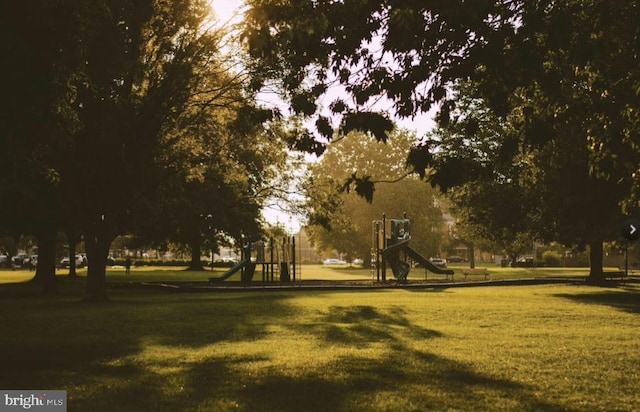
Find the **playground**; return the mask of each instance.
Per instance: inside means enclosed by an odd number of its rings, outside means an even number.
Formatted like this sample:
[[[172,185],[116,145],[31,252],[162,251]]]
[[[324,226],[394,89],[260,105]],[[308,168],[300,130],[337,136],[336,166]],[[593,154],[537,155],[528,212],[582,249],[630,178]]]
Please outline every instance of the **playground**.
[[[408,275],[414,264],[420,264],[425,270],[425,274],[429,271],[437,275],[444,275],[452,278],[454,271],[440,268],[409,246],[411,225],[405,214],[403,219],[386,219],[384,214],[381,220],[376,220],[372,222],[371,270],[372,278],[379,283],[387,281],[387,266],[391,269],[392,274],[396,281],[403,283],[407,282]],[[246,243],[243,247],[240,262],[221,275],[210,277],[209,281],[213,283],[222,281],[229,278],[239,271],[242,283],[249,284],[253,281],[254,274],[257,266],[262,265],[262,282],[272,282],[277,279],[284,283],[299,280],[295,275],[299,269],[296,258],[296,246],[295,237],[284,237],[281,243],[272,239],[267,242]]]
[[[490,267],[470,268],[463,264],[444,267],[437,266],[410,245],[411,237],[411,221],[405,216],[401,219],[386,219],[384,214],[381,220],[372,221],[371,268],[359,270],[351,266],[344,270],[337,268],[327,271],[312,270],[304,274],[311,266],[305,264],[305,272],[297,259],[295,236],[244,243],[241,252],[240,261],[229,268],[208,276],[208,283],[203,277],[186,279],[182,276],[160,281],[140,281],[127,277],[125,284],[167,289],[175,291],[258,290],[343,289],[390,288],[422,288],[491,285],[542,284],[574,282],[583,282],[588,272],[587,268],[531,268],[527,270],[499,267],[494,264]],[[633,272],[621,271],[617,268],[605,268],[608,280],[623,284],[640,281]]]

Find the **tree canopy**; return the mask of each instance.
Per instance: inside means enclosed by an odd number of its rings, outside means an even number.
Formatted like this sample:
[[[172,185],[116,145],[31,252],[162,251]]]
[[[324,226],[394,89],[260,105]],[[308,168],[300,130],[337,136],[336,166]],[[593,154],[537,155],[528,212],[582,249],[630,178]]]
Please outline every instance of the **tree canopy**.
[[[640,184],[637,98],[640,93],[640,32],[637,27],[640,11],[634,1],[578,0],[564,2],[513,0],[421,2],[387,0],[354,2],[254,0],[248,16],[249,21],[245,36],[249,50],[264,71],[263,82],[275,81],[283,90],[294,112],[316,117],[316,135],[319,142],[331,136],[319,99],[338,84],[343,92],[328,105],[331,113],[340,119],[339,133],[363,129],[382,141],[388,139],[388,122],[391,116],[410,117],[438,106],[437,122],[444,129],[454,129],[436,139],[426,139],[410,154],[409,161],[416,172],[445,191],[482,179],[519,179],[512,174],[526,164],[530,184],[535,181],[545,218],[537,230],[547,236],[562,236],[565,242],[588,243],[597,254],[617,215],[613,209],[629,213],[637,207]],[[487,135],[483,115],[489,114],[505,126]],[[373,113],[374,101],[386,99],[394,105],[391,113]],[[351,179],[365,195],[374,189],[361,174]],[[595,278],[603,272],[596,259],[591,268]],[[482,110],[467,112],[469,101],[476,101]]]
[[[86,299],[105,300],[105,265],[110,243],[116,235],[139,229],[149,216],[155,216],[161,205],[172,211],[169,190],[176,196],[183,194],[179,208],[195,213],[205,227],[200,215],[215,215],[219,229],[257,231],[261,198],[265,197],[274,168],[282,156],[278,137],[270,136],[257,126],[272,118],[272,112],[255,107],[255,94],[247,86],[248,76],[223,63],[222,32],[208,25],[209,4],[203,0],[169,2],[120,0],[40,2],[15,1],[2,2],[0,7],[1,29],[0,50],[8,63],[1,81],[6,92],[0,129],[1,162],[0,187],[3,197],[0,230],[32,232],[39,237],[38,277],[46,267],[47,279],[55,282],[55,233],[62,228],[83,235],[89,262]],[[170,219],[187,231],[187,219]]]
[[[328,104],[332,113],[341,116],[340,133],[364,129],[383,141],[390,130],[389,116],[411,117],[437,104],[440,108],[439,120],[446,125],[456,102],[449,89],[459,80],[470,80],[477,84],[477,93],[496,115],[503,117],[516,110],[523,110],[526,117],[518,127],[532,145],[543,142],[558,125],[569,122],[580,128],[589,152],[590,170],[595,173],[618,176],[634,184],[634,194],[638,187],[637,159],[637,114],[634,108],[639,89],[637,16],[640,12],[633,1],[610,2],[605,0],[554,2],[487,0],[470,3],[460,0],[441,2],[375,1],[347,2],[294,0],[290,1],[253,0],[247,17],[246,42],[258,65],[263,68],[259,81],[277,81],[296,113],[317,116],[316,136],[331,136],[333,130],[320,112],[320,98],[333,86],[340,85],[342,93]],[[372,113],[371,104],[381,98],[393,102],[393,113]],[[415,159],[418,171],[430,165],[428,161]],[[451,183],[444,179],[438,182],[446,187]]]
[[[450,191],[460,217],[486,238],[498,243],[513,257],[522,239],[545,241],[558,241],[568,246],[583,249],[588,245],[591,249],[592,271],[596,277],[602,269],[602,241],[616,239],[622,217],[620,203],[629,192],[629,182],[612,181],[601,174],[589,173],[587,146],[581,144],[582,134],[566,124],[555,126],[551,123],[547,129],[558,127],[557,132],[546,136],[545,141],[527,145],[526,135],[521,134],[518,126],[526,120],[522,111],[515,111],[502,119],[488,108],[483,100],[478,98],[473,85],[468,83],[455,86],[456,109],[452,111],[450,121],[433,132],[416,151],[431,147],[437,148],[431,156],[433,164],[439,164],[431,174],[441,180],[440,174],[446,174],[448,180],[457,182]]]
[[[369,263],[372,244],[372,221],[382,219],[383,213],[390,219],[400,219],[406,213],[411,220],[412,245],[421,253],[433,256],[438,255],[442,232],[442,212],[438,207],[438,192],[414,176],[409,176],[405,158],[416,136],[404,131],[397,131],[386,144],[355,131],[339,141],[332,143],[319,161],[311,166],[305,183],[306,207],[310,224],[308,231],[312,240],[317,247],[326,251],[336,250],[350,259],[359,258]],[[375,195],[370,202],[350,191],[345,182],[355,173],[363,173],[376,187]]]

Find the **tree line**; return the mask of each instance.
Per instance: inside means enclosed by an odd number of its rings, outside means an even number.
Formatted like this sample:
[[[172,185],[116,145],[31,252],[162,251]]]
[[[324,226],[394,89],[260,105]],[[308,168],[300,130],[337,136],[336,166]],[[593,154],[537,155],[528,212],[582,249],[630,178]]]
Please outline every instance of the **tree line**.
[[[365,266],[369,268],[373,243],[373,221],[382,219],[384,213],[388,219],[401,219],[405,214],[411,221],[411,246],[426,256],[438,256],[443,242],[443,212],[439,205],[440,197],[439,193],[410,172],[406,164],[406,156],[415,140],[415,135],[405,130],[396,130],[387,144],[377,141],[374,137],[354,132],[331,144],[318,162],[311,164],[303,185],[306,202],[304,206],[308,219],[306,229],[316,249],[327,251],[338,250],[349,262],[356,258],[362,259]],[[376,182],[375,193],[370,202],[345,186],[355,173],[366,175]]]
[[[315,121],[301,141],[316,152],[325,150],[326,142],[355,130],[364,132],[383,142],[390,138],[393,117],[411,117],[436,107],[438,127],[413,147],[406,160],[416,174],[451,196],[459,214],[477,234],[498,240],[525,234],[540,241],[555,241],[590,250],[590,281],[599,282],[603,279],[603,241],[618,239],[624,216],[637,214],[640,197],[640,119],[637,102],[640,95],[640,31],[637,26],[640,10],[635,1],[580,0],[559,1],[500,0],[428,2],[387,0],[348,2],[255,0],[248,12],[244,39],[257,66],[261,67],[263,85],[274,83],[286,91],[292,110]],[[353,190],[370,199],[377,187],[371,175],[355,172],[348,180]],[[380,99],[392,103],[391,111],[375,110]],[[338,85],[340,93],[326,93]]]
[[[24,233],[35,237],[38,248],[38,265],[34,281],[47,293],[56,292],[55,257],[57,233],[66,232],[71,249],[82,239],[89,262],[85,300],[106,300],[106,260],[111,242],[117,235],[131,233],[157,243],[168,239],[188,245],[199,258],[202,241],[223,233],[228,237],[252,236],[260,232],[260,207],[272,191],[286,159],[284,130],[278,123],[277,113],[257,106],[247,66],[237,69],[242,54],[225,49],[227,29],[211,25],[208,2],[199,0],[164,2],[149,0],[65,0],[53,2],[28,2],[9,0],[0,4],[0,54],[3,58],[0,139],[0,232],[17,236]]]
[[[393,117],[411,117],[437,107],[437,127],[408,149],[407,170],[447,194],[460,217],[471,228],[469,234],[502,242],[526,235],[541,241],[556,241],[590,250],[592,281],[602,280],[602,242],[617,238],[623,216],[637,213],[640,196],[640,145],[637,103],[640,92],[640,11],[634,1],[581,0],[555,1],[500,0],[427,2],[389,0],[349,2],[255,0],[246,10],[241,44],[229,54],[226,32],[209,24],[207,1],[99,0],[62,0],[55,2],[26,2],[11,0],[0,4],[0,51],[3,63],[0,143],[0,232],[35,236],[39,250],[36,279],[47,293],[55,292],[55,245],[58,232],[65,232],[71,246],[83,239],[89,261],[86,300],[106,300],[105,265],[110,243],[118,234],[133,233],[151,242],[171,239],[189,245],[195,257],[204,242],[222,234],[233,237],[260,232],[260,208],[279,186],[287,189],[292,174],[283,172],[290,163],[287,148],[322,155],[332,144],[334,153],[362,150],[353,142],[372,148],[370,139],[383,142],[403,137],[394,131]],[[370,202],[387,190],[382,182],[396,179],[395,171],[377,173],[390,161],[383,156],[371,166],[360,162],[337,181],[317,166],[309,176],[318,186],[308,185],[310,220],[337,228],[358,230],[355,219],[336,224],[349,199],[319,189],[324,186],[359,194]],[[292,116],[308,121],[285,125],[278,111],[256,105],[257,92],[264,86],[274,87],[288,101]],[[385,112],[375,109],[382,99],[393,107]],[[411,186],[415,177],[402,178]],[[329,93],[338,84],[340,93]]]

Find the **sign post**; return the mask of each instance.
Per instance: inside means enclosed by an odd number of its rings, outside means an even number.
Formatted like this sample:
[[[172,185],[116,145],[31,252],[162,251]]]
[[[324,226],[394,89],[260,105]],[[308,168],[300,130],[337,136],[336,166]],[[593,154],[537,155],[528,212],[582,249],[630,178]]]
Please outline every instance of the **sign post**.
[[[623,223],[622,230],[622,236],[626,239],[625,248],[625,277],[628,276],[628,247],[630,242],[640,239],[640,220],[636,219],[628,219]]]

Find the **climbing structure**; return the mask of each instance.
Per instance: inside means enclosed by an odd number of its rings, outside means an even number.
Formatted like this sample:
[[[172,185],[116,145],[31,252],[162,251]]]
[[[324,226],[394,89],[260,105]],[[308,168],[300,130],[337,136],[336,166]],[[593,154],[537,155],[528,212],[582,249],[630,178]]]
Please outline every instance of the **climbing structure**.
[[[409,246],[410,238],[410,221],[405,215],[403,219],[387,219],[383,214],[383,219],[372,222],[373,231],[372,252],[372,263],[378,281],[386,281],[386,272],[387,266],[391,268],[394,277],[399,281],[405,282],[411,268],[410,260],[420,264],[427,270],[439,274],[452,275],[453,271],[435,266],[430,260],[424,257]]]

